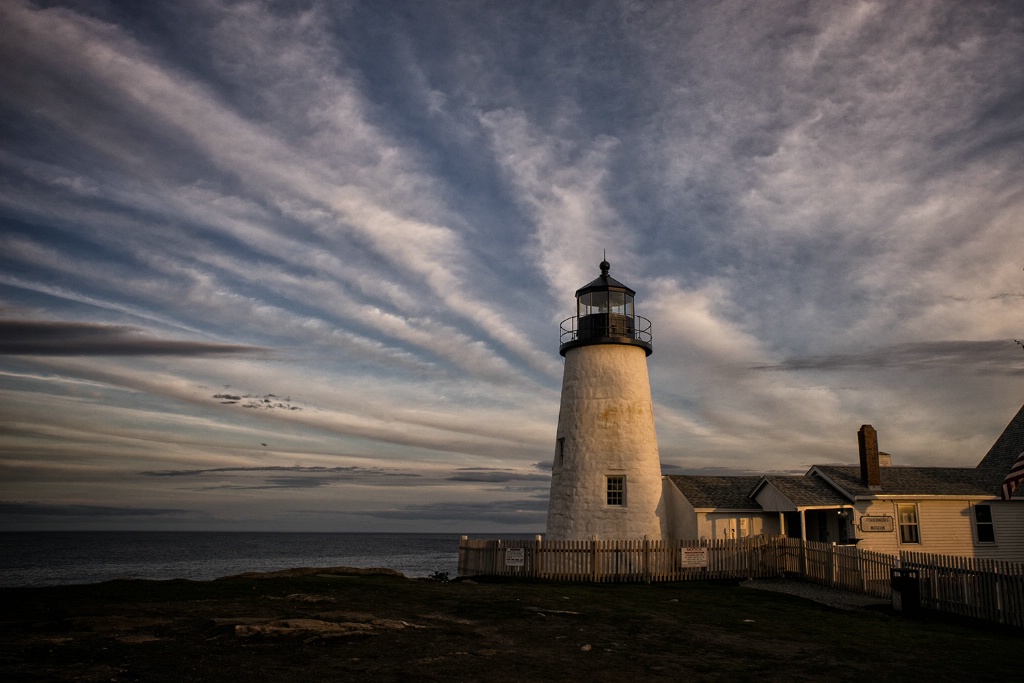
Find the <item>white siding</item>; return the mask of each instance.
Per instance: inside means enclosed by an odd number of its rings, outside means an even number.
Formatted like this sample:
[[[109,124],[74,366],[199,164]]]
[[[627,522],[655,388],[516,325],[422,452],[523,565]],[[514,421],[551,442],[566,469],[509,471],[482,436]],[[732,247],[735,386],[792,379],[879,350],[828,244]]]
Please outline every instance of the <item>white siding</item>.
[[[780,512],[796,511],[797,507],[788,497],[783,494],[770,482],[765,482],[757,493],[754,498],[764,511]]]
[[[1024,562],[1024,501],[980,501],[991,505],[993,520],[995,528],[996,544],[977,544],[975,556],[992,559],[999,559],[1017,562]]]
[[[893,518],[895,529],[891,532],[856,532],[861,549],[897,555],[901,550],[907,550],[947,555],[971,556],[1018,561],[1024,561],[1024,505],[971,499],[956,500],[899,499],[891,500],[857,501],[855,523],[864,515],[880,516],[885,515]],[[991,503],[996,533],[996,544],[976,544],[975,539],[971,506],[975,502]],[[897,504],[916,503],[921,542],[904,544],[900,542]]]
[[[659,508],[659,515],[662,521],[662,531],[664,539],[680,539],[691,540],[699,538],[697,517],[698,516],[693,506],[677,487],[667,477],[663,477],[663,493],[662,502]]]
[[[697,512],[697,538],[713,540],[743,538],[763,534],[779,534],[778,515],[773,513],[767,514],[755,511],[742,510],[744,511],[725,511],[703,512]]]

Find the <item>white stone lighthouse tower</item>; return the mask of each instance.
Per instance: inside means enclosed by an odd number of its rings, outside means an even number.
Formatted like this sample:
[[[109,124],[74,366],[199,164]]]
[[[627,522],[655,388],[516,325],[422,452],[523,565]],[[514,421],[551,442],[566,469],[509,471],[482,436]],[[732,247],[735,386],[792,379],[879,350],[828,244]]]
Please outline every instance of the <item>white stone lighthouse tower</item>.
[[[562,322],[560,351],[565,363],[551,485],[546,538],[556,540],[613,539],[662,539],[662,531],[658,511],[662,498],[661,472],[646,359],[652,353],[651,321],[634,314],[634,291],[609,276],[610,264],[602,260],[600,277],[576,291],[577,315]]]

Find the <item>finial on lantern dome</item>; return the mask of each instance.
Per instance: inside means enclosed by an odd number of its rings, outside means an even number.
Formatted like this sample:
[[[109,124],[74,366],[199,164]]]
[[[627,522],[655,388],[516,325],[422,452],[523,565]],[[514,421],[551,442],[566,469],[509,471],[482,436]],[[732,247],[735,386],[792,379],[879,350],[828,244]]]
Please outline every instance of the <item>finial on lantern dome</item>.
[[[610,268],[610,264],[605,259],[599,265],[601,272],[602,276],[608,276]]]

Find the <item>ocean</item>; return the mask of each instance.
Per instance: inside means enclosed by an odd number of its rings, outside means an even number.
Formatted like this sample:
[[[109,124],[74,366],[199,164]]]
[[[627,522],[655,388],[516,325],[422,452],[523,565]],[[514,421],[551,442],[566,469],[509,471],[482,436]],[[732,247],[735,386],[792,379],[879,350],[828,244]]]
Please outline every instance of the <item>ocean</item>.
[[[271,571],[290,568],[319,566],[384,567],[396,570],[410,577],[428,576],[436,572],[446,572],[453,579],[457,573],[459,534],[384,533],[158,532],[0,532],[0,586],[27,586],[85,584],[125,578],[162,580],[167,579],[207,580],[252,571]],[[493,535],[504,538],[529,538],[533,536]]]

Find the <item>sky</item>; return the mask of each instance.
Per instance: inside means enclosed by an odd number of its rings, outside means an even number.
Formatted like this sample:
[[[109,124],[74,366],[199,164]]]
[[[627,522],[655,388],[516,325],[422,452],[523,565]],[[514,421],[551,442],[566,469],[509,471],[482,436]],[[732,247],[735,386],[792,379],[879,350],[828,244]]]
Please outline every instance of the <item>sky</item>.
[[[575,312],[574,290],[596,277],[606,256],[613,276],[637,291],[636,312],[653,321],[653,352],[648,361],[661,460],[665,474],[804,473],[812,464],[856,462],[859,425],[872,423],[895,465],[974,467],[1024,401],[1024,213],[1024,4],[1011,1],[506,2],[433,0],[103,2],[0,0],[0,530],[123,529],[531,533],[544,531],[562,372],[558,323]]]

